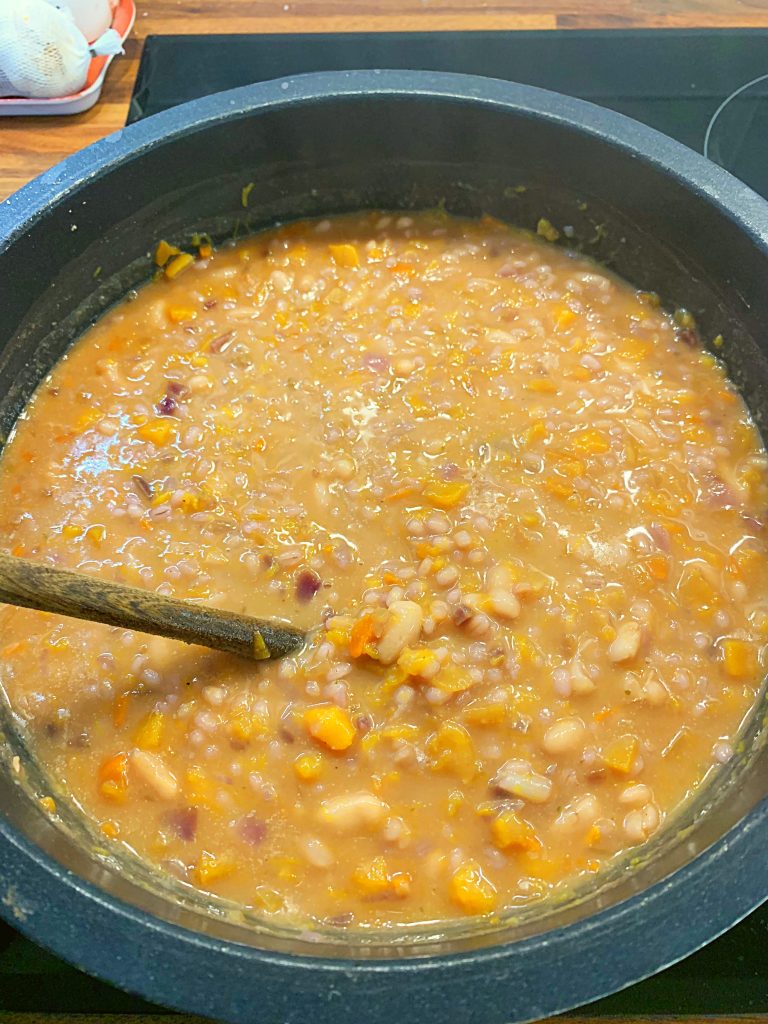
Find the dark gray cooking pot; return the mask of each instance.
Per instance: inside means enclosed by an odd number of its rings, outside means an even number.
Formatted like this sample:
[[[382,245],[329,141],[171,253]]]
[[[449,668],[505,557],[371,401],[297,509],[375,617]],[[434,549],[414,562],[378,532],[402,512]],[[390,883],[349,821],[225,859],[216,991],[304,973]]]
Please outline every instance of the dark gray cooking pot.
[[[152,270],[148,254],[159,237],[182,243],[197,229],[221,236],[286,219],[371,206],[417,208],[444,202],[450,212],[493,215],[532,228],[543,215],[572,239],[567,243],[595,255],[634,283],[694,312],[707,340],[722,333],[729,367],[759,423],[766,407],[768,368],[768,205],[729,175],[668,138],[612,112],[535,89],[471,77],[398,71],[319,74],[237,90],[184,105],[113,135],[52,169],[4,203],[0,211],[0,431],[5,436],[38,382],[84,327]],[[494,929],[461,923],[441,935],[355,937],[260,927],[221,904],[210,912],[202,898],[108,854],[63,804],[59,823],[49,822],[33,798],[43,783],[6,714],[0,775],[0,910],[13,925],[69,961],[150,999],[232,1022],[359,1024],[523,1021],[554,1013],[617,990],[687,955],[743,917],[768,896],[768,804],[765,800],[768,757],[758,726],[763,710],[747,726],[738,755],[653,844],[641,861],[621,864],[595,891],[517,916]],[[246,210],[241,189],[252,181]]]

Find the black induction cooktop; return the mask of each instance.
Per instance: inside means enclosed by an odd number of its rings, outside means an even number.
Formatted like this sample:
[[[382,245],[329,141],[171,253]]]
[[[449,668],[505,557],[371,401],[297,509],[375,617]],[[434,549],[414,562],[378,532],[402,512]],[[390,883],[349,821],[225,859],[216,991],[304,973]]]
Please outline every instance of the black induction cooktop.
[[[302,72],[380,67],[454,71],[513,80],[581,97],[637,118],[710,156],[768,198],[768,30],[665,31],[476,32],[286,35],[154,36],[147,39],[130,107],[129,122],[212,92]],[[768,1014],[768,908],[761,909],[705,949],[660,974],[581,1011],[594,1015],[709,1015]],[[97,1014],[164,1012],[70,968],[0,923],[0,1012]]]
[[[768,198],[768,30],[608,30],[598,31],[374,33],[274,35],[158,36],[148,38],[130,106],[129,123],[177,104],[224,89],[312,71],[383,68],[451,71],[511,80],[576,96],[614,109],[646,123],[714,159]]]

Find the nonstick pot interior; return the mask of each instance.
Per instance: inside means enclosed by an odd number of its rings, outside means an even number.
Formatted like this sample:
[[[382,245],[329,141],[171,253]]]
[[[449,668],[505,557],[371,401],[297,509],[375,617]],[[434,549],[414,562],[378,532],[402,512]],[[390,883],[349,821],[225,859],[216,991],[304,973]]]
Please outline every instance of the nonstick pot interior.
[[[692,311],[706,340],[724,336],[724,359],[761,427],[768,390],[768,206],[720,169],[666,138],[611,112],[531,88],[469,77],[412,72],[355,72],[305,76],[225,93],[166,112],[108,138],[43,175],[0,207],[0,432],[4,437],[45,373],[87,325],[152,273],[151,251],[160,237],[183,245],[198,230],[223,239],[283,220],[369,207],[410,209],[442,205],[451,213],[495,216],[533,230],[543,216],[559,229],[562,242],[601,261],[643,289],[657,291],[668,306]],[[91,841],[74,814],[51,824],[35,803],[36,769],[6,713],[0,785],[0,912],[29,935],[84,968],[157,1001],[229,1021],[358,1022],[457,1020],[487,1024],[533,1019],[596,998],[662,968],[720,933],[768,896],[766,779],[768,758],[756,714],[738,756],[656,842],[642,863],[618,871],[590,895],[489,930],[468,925],[410,942],[384,934],[364,944],[337,936],[255,928],[224,907],[213,913],[137,869],[123,870]]]

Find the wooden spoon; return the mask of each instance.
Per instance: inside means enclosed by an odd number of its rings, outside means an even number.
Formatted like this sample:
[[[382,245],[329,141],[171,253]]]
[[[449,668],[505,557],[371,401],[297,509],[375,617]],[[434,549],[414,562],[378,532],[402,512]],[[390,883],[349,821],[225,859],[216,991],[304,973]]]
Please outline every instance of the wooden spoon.
[[[97,622],[201,645],[258,660],[281,657],[304,645],[304,635],[293,628],[235,613],[194,604],[184,600],[163,596],[156,593],[114,583],[71,571],[55,568],[0,552],[0,602]]]

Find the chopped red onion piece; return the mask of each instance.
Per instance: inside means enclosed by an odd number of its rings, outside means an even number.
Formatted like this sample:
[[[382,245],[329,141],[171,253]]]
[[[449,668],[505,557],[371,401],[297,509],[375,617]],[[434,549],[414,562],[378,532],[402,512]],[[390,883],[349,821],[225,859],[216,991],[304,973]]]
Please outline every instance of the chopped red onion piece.
[[[186,842],[194,841],[196,835],[198,819],[198,810],[194,807],[186,807],[171,812],[168,816],[168,824],[172,831],[182,840]]]
[[[322,581],[319,575],[313,570],[306,568],[299,571],[296,577],[296,596],[299,602],[304,603],[309,603],[322,586]]]
[[[267,826],[265,821],[257,816],[254,812],[250,812],[243,817],[238,826],[238,833],[243,840],[250,845],[256,846],[262,843],[266,837],[267,833]]]

